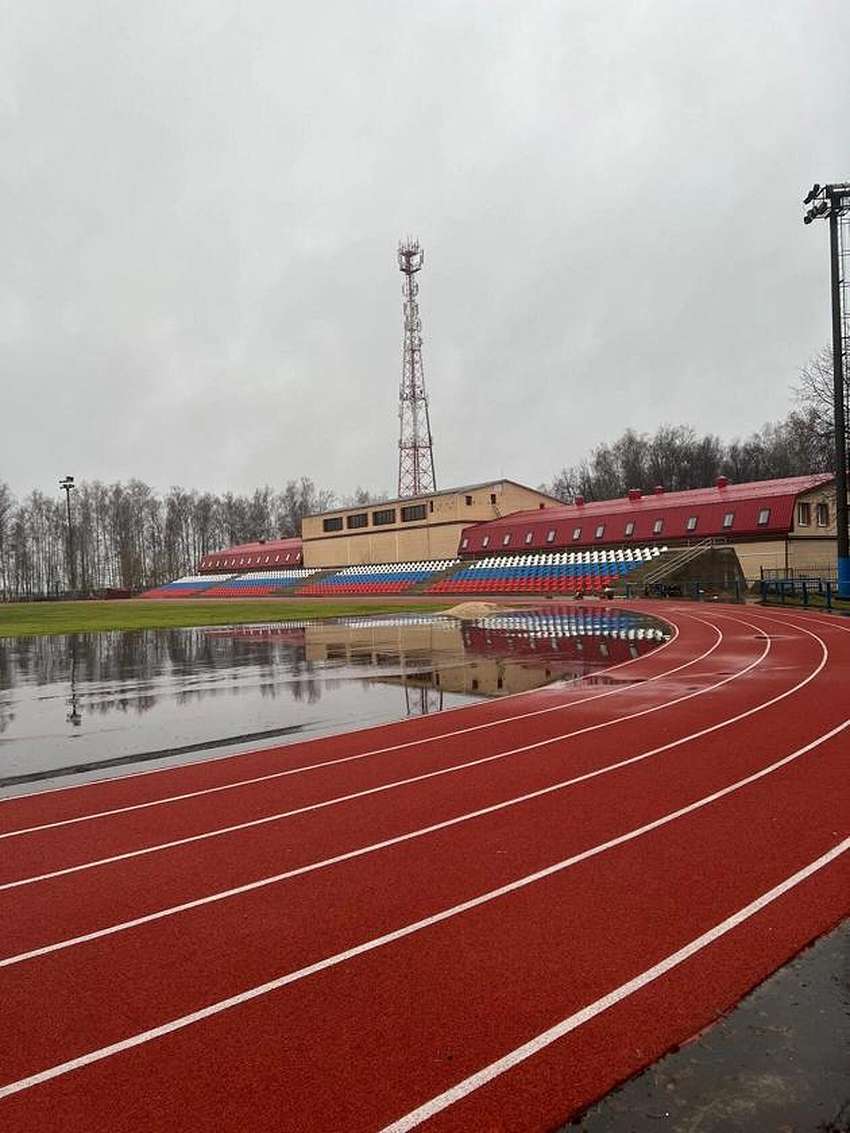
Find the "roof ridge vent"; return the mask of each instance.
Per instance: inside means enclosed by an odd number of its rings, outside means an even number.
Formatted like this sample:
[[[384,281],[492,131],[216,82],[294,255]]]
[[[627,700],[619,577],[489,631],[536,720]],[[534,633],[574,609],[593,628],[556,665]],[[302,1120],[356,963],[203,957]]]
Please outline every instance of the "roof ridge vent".
[[[634,502],[642,498],[642,491],[638,488],[631,488],[628,492],[628,499],[633,502]]]
[[[574,505],[578,507],[584,506],[585,500],[584,496],[580,495],[576,495],[574,499]]]
[[[724,475],[718,475],[716,479],[716,487],[721,490],[726,488],[728,486],[729,482],[728,478]]]
[[[665,494],[665,487],[661,484],[656,484],[653,490],[655,495],[658,496]]]

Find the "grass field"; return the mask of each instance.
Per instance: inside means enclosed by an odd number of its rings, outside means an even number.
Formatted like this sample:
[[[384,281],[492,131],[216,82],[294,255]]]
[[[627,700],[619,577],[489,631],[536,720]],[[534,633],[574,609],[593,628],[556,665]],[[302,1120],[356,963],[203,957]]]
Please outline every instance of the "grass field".
[[[397,612],[436,611],[440,603],[412,599],[408,601],[294,600],[265,599],[252,601],[219,599],[214,601],[140,601],[132,600],[16,603],[0,604],[0,637],[44,635],[104,631],[237,624]]]

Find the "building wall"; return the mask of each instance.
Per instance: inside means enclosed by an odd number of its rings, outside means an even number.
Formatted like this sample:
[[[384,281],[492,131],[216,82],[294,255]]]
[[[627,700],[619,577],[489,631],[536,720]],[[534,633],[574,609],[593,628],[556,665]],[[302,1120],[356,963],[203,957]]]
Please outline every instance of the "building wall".
[[[517,511],[557,505],[558,502],[542,493],[510,481],[496,481],[470,488],[415,498],[336,510],[303,518],[302,527],[304,565],[310,567],[327,567],[386,562],[405,562],[438,558],[454,558],[457,553],[462,529],[472,523],[495,519]],[[422,506],[426,509],[424,518],[406,522],[401,520],[401,508]],[[377,525],[373,522],[375,513],[390,509],[396,512],[395,522]],[[366,526],[352,529],[349,525],[352,517],[367,515]],[[338,531],[325,531],[325,523],[341,521],[342,529]]]

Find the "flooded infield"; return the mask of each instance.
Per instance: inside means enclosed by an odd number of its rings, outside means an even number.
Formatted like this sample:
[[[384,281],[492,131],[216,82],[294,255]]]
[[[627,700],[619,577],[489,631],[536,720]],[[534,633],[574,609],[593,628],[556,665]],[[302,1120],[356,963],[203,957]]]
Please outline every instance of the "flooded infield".
[[[167,765],[260,748],[418,715],[576,679],[643,654],[667,641],[670,629],[661,621],[614,607],[550,605],[468,620],[442,615],[392,615],[243,626],[97,633],[66,636],[0,639],[0,797]]]

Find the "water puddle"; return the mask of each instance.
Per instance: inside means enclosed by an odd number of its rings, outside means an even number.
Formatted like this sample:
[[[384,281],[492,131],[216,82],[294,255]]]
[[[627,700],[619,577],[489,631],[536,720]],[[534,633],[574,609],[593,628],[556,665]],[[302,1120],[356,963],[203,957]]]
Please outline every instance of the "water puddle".
[[[399,719],[584,677],[647,652],[667,640],[668,627],[654,619],[616,608],[549,605],[543,610],[529,609],[468,620],[436,615],[392,615],[307,622],[0,639],[0,792],[6,796],[131,770],[201,759],[201,753],[227,754]]]

